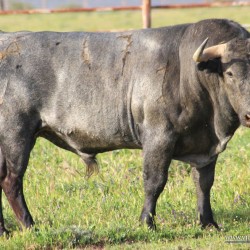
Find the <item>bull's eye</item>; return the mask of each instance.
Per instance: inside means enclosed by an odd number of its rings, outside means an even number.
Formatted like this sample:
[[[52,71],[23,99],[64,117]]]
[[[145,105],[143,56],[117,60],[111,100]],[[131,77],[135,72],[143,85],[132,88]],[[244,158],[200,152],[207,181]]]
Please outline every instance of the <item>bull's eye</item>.
[[[230,71],[228,71],[226,72],[227,76],[232,77],[233,77],[233,73]]]

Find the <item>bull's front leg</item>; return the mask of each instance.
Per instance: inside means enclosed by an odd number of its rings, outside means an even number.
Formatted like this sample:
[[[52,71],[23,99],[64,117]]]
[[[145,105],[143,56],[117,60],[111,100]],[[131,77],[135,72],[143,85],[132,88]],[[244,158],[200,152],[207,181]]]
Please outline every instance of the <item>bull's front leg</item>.
[[[194,166],[192,166],[192,175],[194,183],[195,183],[197,196],[197,205],[199,216],[200,221],[202,228],[204,228],[211,225],[219,229],[218,225],[217,224],[214,220],[210,202],[210,191],[212,187],[214,180],[214,179],[216,160],[215,161],[206,166],[201,168],[197,168]]]
[[[166,135],[162,135],[158,134],[157,137],[159,138],[153,138],[146,143],[143,147],[143,153],[144,167],[143,176],[144,182],[145,200],[140,219],[141,222],[146,222],[147,226],[151,229],[156,229],[154,218],[156,214],[156,206],[157,200],[159,196],[163,190],[167,181],[168,175],[168,169],[171,161],[172,155],[172,148],[171,144],[164,141],[164,136],[166,139]]]

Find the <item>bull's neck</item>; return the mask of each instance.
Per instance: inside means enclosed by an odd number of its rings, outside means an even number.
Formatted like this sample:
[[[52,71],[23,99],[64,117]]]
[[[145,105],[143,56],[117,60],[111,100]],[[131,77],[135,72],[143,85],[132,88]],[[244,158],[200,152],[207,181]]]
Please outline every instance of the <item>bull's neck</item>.
[[[204,77],[196,80],[188,78],[181,80],[180,90],[180,94],[181,112],[179,119],[179,124],[182,126],[189,127],[193,124],[202,124],[206,126],[210,126],[214,131],[219,140],[223,140],[223,138],[233,135],[235,131],[239,126],[239,121],[237,115],[233,109],[228,99],[219,82],[218,78],[214,77],[214,79],[205,79]]]
[[[216,74],[211,75],[207,75],[203,74],[199,79],[199,84],[203,86],[207,93],[209,98],[209,102],[212,109],[212,114],[214,127],[217,137],[222,139],[225,137],[232,136],[236,130],[240,125],[238,117],[228,99],[226,92],[223,88],[223,84],[220,83],[220,77]]]

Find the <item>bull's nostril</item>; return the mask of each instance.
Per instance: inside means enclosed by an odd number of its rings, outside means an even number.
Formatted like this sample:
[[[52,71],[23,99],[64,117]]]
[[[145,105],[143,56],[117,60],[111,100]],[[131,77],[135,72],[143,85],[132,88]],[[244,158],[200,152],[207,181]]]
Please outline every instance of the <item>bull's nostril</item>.
[[[250,121],[250,114],[246,114],[245,117],[247,121]]]

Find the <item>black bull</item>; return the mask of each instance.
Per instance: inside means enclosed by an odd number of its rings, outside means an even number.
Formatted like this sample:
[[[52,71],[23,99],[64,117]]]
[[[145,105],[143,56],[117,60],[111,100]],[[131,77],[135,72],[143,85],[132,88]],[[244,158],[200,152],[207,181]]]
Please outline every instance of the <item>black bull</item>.
[[[154,219],[157,200],[167,181],[169,165],[172,159],[180,160],[191,164],[193,177],[197,191],[200,220],[203,227],[211,224],[218,227],[213,218],[210,202],[210,190],[213,184],[215,164],[218,154],[224,150],[228,142],[240,124],[250,127],[250,69],[249,32],[238,24],[231,21],[210,19],[193,24],[187,24],[163,28],[115,33],[89,33],[73,32],[69,33],[35,32],[0,33],[0,185],[4,192],[19,221],[26,227],[30,227],[34,223],[26,205],[23,193],[23,177],[29,160],[30,152],[39,136],[44,137],[60,147],[71,151],[82,157],[90,173],[96,167],[95,157],[97,153],[124,148],[143,149],[144,178],[145,200],[140,219],[151,228],[155,228]],[[0,205],[0,235],[6,231]]]

